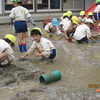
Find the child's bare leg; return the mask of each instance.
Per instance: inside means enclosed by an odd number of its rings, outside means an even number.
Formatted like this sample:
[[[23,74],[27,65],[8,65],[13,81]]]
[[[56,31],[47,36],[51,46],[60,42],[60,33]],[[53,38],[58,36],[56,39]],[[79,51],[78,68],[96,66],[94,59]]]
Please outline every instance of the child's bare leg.
[[[22,35],[22,43],[25,44],[26,44],[26,32],[23,32]]]
[[[18,39],[18,44],[22,44],[22,33],[18,33],[17,35]]]
[[[22,33],[19,33],[17,34],[18,40],[19,52],[23,52],[22,47]]]
[[[36,49],[39,51],[37,52],[42,53],[44,51],[42,47],[40,47]]]
[[[0,53],[0,60],[5,60],[7,57],[8,55],[5,51],[4,53]]]
[[[22,35],[22,43],[23,51],[26,52],[27,52],[26,43],[26,32],[23,32]]]

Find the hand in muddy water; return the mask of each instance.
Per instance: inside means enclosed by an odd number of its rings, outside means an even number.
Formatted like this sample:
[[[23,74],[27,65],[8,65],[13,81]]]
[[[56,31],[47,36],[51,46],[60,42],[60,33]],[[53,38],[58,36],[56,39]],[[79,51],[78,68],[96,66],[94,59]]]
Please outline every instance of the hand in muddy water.
[[[29,59],[27,58],[22,57],[24,58],[20,58],[17,60],[22,61]]]
[[[21,55],[20,59],[24,59],[26,57],[22,56]]]

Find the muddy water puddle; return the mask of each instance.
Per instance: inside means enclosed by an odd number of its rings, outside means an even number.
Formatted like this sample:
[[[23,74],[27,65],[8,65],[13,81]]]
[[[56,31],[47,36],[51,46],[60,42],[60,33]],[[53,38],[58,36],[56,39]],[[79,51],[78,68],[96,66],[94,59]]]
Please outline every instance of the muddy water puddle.
[[[100,84],[100,43],[91,44],[89,45],[84,45],[86,44],[78,45],[75,41],[74,43],[70,43],[65,40],[61,39],[62,40],[56,41],[52,40],[57,49],[57,56],[54,62],[48,64],[42,65],[39,64],[40,58],[32,58],[32,57],[27,60],[22,62],[18,61],[19,56],[24,54],[17,53],[17,46],[15,49],[15,53],[16,59],[15,63],[5,69],[6,70],[0,71],[0,100],[100,100],[100,98],[95,94],[98,94],[94,91],[98,88],[91,88],[90,89],[89,84]],[[54,70],[60,70],[62,73],[62,77],[61,81],[59,81],[46,85],[40,83],[39,80],[39,76],[44,73],[48,73],[53,71]],[[10,26],[7,26],[8,27],[6,31],[5,28],[6,26],[0,26],[0,32],[1,32],[0,36],[3,37],[4,35],[3,33],[5,32],[6,33],[11,30]],[[32,42],[32,40],[30,37],[27,39],[28,45],[28,49]],[[38,23],[39,25],[41,24],[39,23]],[[43,27],[41,26],[40,26],[41,28]]]

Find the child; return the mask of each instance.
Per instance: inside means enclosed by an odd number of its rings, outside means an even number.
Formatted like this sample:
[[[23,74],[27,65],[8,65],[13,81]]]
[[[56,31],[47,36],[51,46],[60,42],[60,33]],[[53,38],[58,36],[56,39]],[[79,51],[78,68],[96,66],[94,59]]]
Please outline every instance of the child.
[[[78,24],[78,18],[75,16],[74,16],[70,19],[72,20],[70,20],[64,24],[64,34],[66,39],[68,39],[69,36],[70,38],[70,34],[74,32]]]
[[[12,64],[10,63],[13,62],[15,58],[13,54],[13,49],[11,49],[15,46],[16,40],[16,39],[13,35],[9,34],[7,34],[3,40],[1,38],[0,41],[0,66]],[[3,64],[5,61],[6,60],[8,61],[4,64]]]
[[[85,15],[85,11],[81,11],[78,18],[79,22],[79,24],[81,24],[85,23],[86,18]]]
[[[69,10],[66,12],[69,16],[69,19],[71,19],[73,14],[73,12]]]
[[[93,12],[88,12],[88,17],[87,15],[86,19],[90,19],[95,23],[96,20],[94,19]],[[95,24],[92,24],[94,25],[90,28],[93,29],[95,28]]]
[[[46,36],[49,37],[55,37],[56,35],[60,35],[61,33],[58,26],[59,24],[58,20],[55,18],[53,18],[52,21],[52,23],[48,23],[45,27]]]
[[[56,49],[54,45],[53,45],[51,41],[47,40],[47,39],[42,37],[42,32],[40,28],[33,28],[31,31],[31,35],[34,41],[33,43],[25,55],[20,58],[23,59],[30,54],[32,55],[34,52],[34,56],[37,57],[42,57],[42,62],[40,63],[48,63],[48,61],[53,60],[55,58],[56,54]],[[38,53],[35,53],[34,50],[38,50]]]
[[[100,0],[96,0],[96,7],[94,11],[94,17],[97,23],[97,27],[96,25],[98,31],[99,29],[100,31]]]
[[[95,20],[93,14],[93,12],[88,12],[87,20],[88,19],[92,19],[93,23]]]
[[[62,33],[64,29],[63,28],[65,22],[66,24],[67,20],[68,22],[70,18],[69,17],[71,16],[66,13],[64,13],[62,19],[59,24],[59,28]]]
[[[15,22],[14,23],[15,30],[17,34],[18,38],[18,40],[19,52],[27,52],[26,43],[26,37],[27,27],[26,18],[28,18],[34,26],[34,22],[31,17],[31,16],[26,8],[25,8],[21,6],[22,2],[22,0],[11,0],[14,6],[14,7],[11,11],[10,18],[11,16],[11,20],[12,18]]]
[[[91,37],[90,27],[91,28],[93,24],[93,21],[90,19],[86,19],[86,20],[85,24],[80,25],[77,27],[75,32],[74,35],[75,40],[79,43],[85,43],[83,42],[88,43],[89,41],[90,36]]]
[[[65,14],[64,12],[62,18],[61,16],[59,20],[61,23],[64,19],[64,21],[68,21],[70,19],[70,15],[66,13]]]

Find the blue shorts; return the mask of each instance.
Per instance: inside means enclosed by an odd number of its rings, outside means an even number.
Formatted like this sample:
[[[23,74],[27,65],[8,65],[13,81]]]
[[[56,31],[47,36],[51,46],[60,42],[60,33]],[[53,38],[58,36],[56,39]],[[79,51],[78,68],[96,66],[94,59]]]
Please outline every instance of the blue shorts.
[[[54,50],[51,50],[51,53],[49,57],[50,59],[54,59],[56,56],[56,49],[52,49]]]
[[[27,25],[26,21],[16,21],[14,24],[15,29],[15,33],[27,32]]]
[[[100,13],[94,13],[94,16],[95,20],[100,20]]]
[[[81,40],[77,40],[78,43],[88,43],[89,41],[87,37],[83,37]]]

